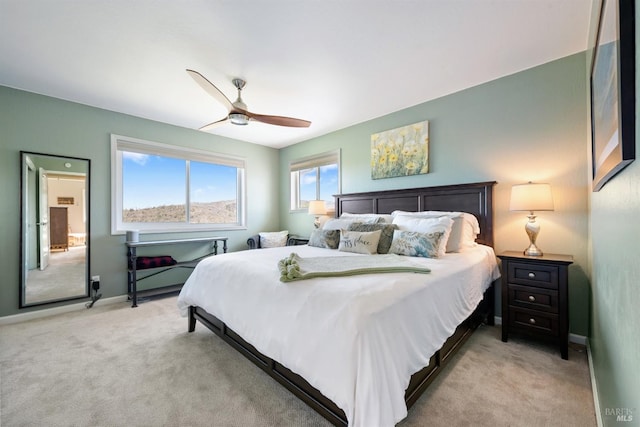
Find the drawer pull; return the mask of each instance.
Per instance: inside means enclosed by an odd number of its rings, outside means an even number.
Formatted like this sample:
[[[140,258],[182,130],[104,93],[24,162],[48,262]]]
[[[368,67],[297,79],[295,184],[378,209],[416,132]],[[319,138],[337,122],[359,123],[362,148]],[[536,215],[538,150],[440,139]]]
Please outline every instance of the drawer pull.
[[[533,302],[537,301],[536,300],[535,296],[531,295],[528,298],[529,301]]]
[[[528,277],[532,279],[536,277],[535,274],[536,273],[530,272],[528,273]]]
[[[534,318],[530,318],[529,321],[530,324],[534,324],[534,325],[536,324],[536,320]]]

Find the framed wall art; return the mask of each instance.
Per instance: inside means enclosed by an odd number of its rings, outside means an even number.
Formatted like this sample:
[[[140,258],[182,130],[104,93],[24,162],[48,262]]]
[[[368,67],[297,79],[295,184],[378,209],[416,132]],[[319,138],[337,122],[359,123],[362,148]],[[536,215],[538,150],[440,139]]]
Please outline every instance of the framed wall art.
[[[425,174],[429,172],[429,121],[423,121],[417,123],[377,133],[371,135],[371,179],[376,179]]]
[[[57,203],[60,205],[73,205],[74,203],[74,197],[57,197]]]
[[[591,83],[592,165],[593,191],[598,191],[614,176],[635,159],[635,55],[634,0],[603,0],[599,18],[597,37],[593,56],[590,79]]]

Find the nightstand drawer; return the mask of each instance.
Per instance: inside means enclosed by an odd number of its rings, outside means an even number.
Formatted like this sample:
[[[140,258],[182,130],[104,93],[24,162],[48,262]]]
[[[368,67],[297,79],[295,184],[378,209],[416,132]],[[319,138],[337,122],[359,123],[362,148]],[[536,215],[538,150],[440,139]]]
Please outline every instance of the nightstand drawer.
[[[558,316],[554,314],[535,311],[522,308],[510,307],[509,309],[510,321],[510,326],[514,328],[540,334],[558,336]]]
[[[558,300],[558,291],[526,286],[516,285],[509,284],[509,304],[516,306],[537,310],[540,310],[554,313],[558,313],[558,309],[559,305]]]
[[[558,289],[558,267],[553,265],[535,264],[529,263],[509,262],[508,267],[507,278],[509,283],[553,289]]]

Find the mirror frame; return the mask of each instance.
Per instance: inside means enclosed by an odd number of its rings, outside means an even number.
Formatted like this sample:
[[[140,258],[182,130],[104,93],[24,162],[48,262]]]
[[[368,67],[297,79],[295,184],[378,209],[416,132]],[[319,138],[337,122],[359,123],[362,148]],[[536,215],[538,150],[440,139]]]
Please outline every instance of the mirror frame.
[[[24,151],[20,151],[20,232],[19,299],[19,309],[66,301],[89,298],[90,294],[90,240],[91,235],[90,230],[90,205],[90,181],[91,159],[36,152]],[[49,157],[66,161],[79,161],[86,162],[85,189],[85,199],[86,231],[85,244],[86,248],[85,271],[85,292],[80,295],[74,295],[67,297],[58,298],[27,303],[26,298],[26,281],[24,264],[26,260],[24,236],[25,238],[25,223],[27,219],[25,217],[25,191],[27,191],[25,180],[25,165],[27,156],[34,156]]]

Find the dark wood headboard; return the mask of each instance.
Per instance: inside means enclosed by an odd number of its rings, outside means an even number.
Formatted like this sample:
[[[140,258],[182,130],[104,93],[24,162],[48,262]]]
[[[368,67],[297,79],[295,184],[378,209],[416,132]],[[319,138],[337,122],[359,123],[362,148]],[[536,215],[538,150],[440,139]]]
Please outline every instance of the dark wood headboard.
[[[413,211],[415,212],[431,210],[468,212],[476,216],[479,222],[481,232],[477,239],[478,243],[493,247],[493,201],[492,197],[493,187],[497,182],[487,182],[441,186],[343,194],[335,195],[336,207],[336,216],[339,217],[343,212],[354,213],[368,213],[389,214],[395,210]]]

